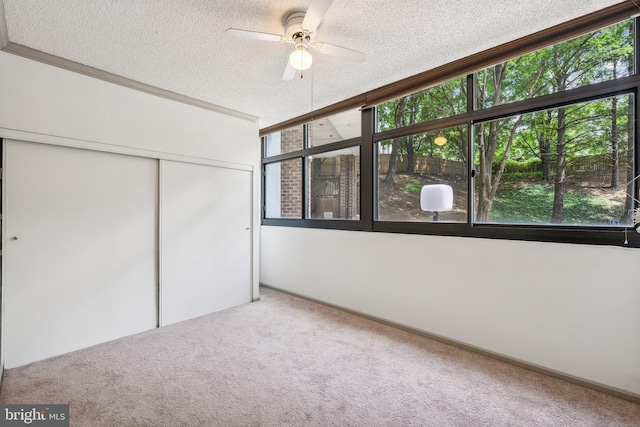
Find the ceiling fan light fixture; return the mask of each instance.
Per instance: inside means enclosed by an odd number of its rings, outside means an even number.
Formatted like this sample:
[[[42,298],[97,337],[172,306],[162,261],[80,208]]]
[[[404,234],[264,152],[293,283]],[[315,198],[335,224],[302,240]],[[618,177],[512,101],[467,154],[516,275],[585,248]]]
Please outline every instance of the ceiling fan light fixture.
[[[313,58],[312,56],[306,48],[306,47],[300,45],[296,47],[294,51],[290,54],[289,61],[290,65],[297,70],[306,70],[310,68],[312,64]]]

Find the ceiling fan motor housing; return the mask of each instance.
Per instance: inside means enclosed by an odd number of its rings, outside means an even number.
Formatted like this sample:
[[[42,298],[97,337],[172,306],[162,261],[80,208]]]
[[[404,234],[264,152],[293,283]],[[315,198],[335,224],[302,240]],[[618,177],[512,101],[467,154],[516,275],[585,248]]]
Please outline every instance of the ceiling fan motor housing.
[[[288,16],[286,20],[285,34],[286,40],[291,42],[295,42],[301,39],[304,40],[310,40],[310,33],[302,27],[302,24],[305,16],[305,12],[294,12]]]

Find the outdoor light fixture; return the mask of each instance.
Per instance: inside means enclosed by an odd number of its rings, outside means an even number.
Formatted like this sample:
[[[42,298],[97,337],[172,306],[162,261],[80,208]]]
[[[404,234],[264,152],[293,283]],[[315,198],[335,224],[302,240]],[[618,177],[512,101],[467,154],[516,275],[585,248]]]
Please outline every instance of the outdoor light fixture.
[[[297,70],[305,70],[311,67],[313,59],[312,56],[304,45],[302,36],[296,40],[296,47],[294,51],[290,54],[289,61],[290,65]]]
[[[447,143],[447,139],[441,135],[439,135],[434,139],[434,143],[439,146],[442,146],[446,144]]]
[[[420,206],[423,211],[430,211],[434,213],[433,217],[433,221],[438,221],[439,217],[439,212],[449,211],[452,210],[453,204],[453,190],[450,185],[442,184],[431,184],[429,185],[424,185],[421,190],[420,197]]]

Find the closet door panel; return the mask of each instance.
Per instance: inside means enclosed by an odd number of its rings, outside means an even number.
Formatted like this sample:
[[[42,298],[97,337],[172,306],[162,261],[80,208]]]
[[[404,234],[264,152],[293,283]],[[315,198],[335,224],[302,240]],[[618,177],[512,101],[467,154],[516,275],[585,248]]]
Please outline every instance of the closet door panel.
[[[157,225],[158,161],[149,159],[27,142],[5,141],[5,229],[3,261],[4,272],[5,336],[5,367],[10,368],[154,328],[157,324]]]
[[[161,258],[160,325],[165,325],[199,316],[251,301],[251,279],[252,275],[251,248],[251,225],[252,181],[251,172],[247,171],[161,160],[160,225]]]

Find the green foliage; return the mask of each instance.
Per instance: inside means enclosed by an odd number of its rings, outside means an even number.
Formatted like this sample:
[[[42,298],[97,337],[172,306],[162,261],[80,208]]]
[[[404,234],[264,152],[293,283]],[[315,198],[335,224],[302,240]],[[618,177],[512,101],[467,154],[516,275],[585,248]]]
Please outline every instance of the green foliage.
[[[502,182],[512,182],[531,181],[540,180],[543,176],[543,172],[511,172],[503,174]]]
[[[475,122],[474,127],[474,149],[471,159],[467,159],[467,129],[465,125],[392,139],[381,143],[391,153],[410,160],[422,156],[453,160],[466,164],[471,160],[476,166],[476,195],[482,220],[488,215],[499,221],[502,216],[508,222],[515,218],[524,218],[528,221],[547,223],[552,215],[553,194],[545,187],[529,187],[518,192],[501,192],[501,178],[513,184],[519,175],[526,180],[543,175],[547,182],[552,174],[565,172],[573,159],[580,157],[617,155],[620,166],[626,161],[626,147],[633,142],[634,135],[629,133],[629,119],[634,103],[634,94],[620,92],[617,96],[513,115],[488,122]],[[614,25],[495,65],[475,73],[474,103],[477,109],[488,108],[624,77],[640,71],[634,69],[634,47],[633,20],[627,20]],[[454,116],[467,111],[466,77],[461,77],[382,104],[378,108],[378,130],[383,131]],[[564,217],[568,223],[602,223],[616,217],[606,201],[566,191]],[[448,140],[444,146],[437,146],[432,142],[440,134]],[[419,195],[419,186],[410,182],[405,188]],[[501,176],[498,172],[505,157],[505,168]],[[517,215],[512,211],[516,207],[524,209]],[[532,197],[531,206],[525,203],[527,197]],[[544,207],[538,215],[536,209],[544,203]]]
[[[409,181],[409,182],[405,184],[405,189],[412,193],[419,195],[420,195],[423,186],[424,185],[415,181]]]
[[[554,194],[554,187],[550,185],[535,184],[522,188],[505,191],[497,195],[493,202],[491,217],[493,221],[504,223],[532,223],[549,224],[551,217]],[[618,219],[622,216],[623,207],[612,204],[608,200],[590,195],[574,192],[566,192],[564,199],[563,222],[569,224],[609,224],[609,220]]]
[[[527,159],[513,159],[509,158],[506,163],[504,172],[505,174],[522,173],[524,174],[529,173],[542,172],[542,160],[537,157]],[[494,159],[493,166],[493,170],[497,171],[503,159],[502,157],[498,159]]]
[[[377,112],[378,131],[382,131],[424,122],[463,113],[466,111],[466,77],[462,76],[433,87],[378,105]]]

